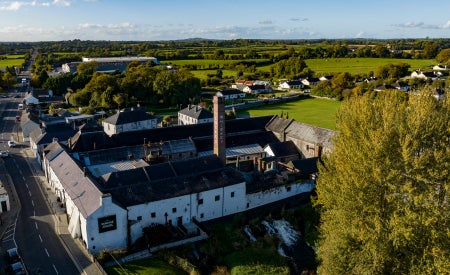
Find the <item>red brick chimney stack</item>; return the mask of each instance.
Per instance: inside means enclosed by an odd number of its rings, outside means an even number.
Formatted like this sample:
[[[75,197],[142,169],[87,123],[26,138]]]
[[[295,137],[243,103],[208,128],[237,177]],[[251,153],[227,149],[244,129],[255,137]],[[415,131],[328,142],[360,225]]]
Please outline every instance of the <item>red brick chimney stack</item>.
[[[213,98],[214,125],[213,127],[214,131],[214,141],[213,150],[214,154],[220,158],[225,165],[226,163],[226,149],[225,138],[226,134],[225,129],[225,102],[224,98],[220,92]]]

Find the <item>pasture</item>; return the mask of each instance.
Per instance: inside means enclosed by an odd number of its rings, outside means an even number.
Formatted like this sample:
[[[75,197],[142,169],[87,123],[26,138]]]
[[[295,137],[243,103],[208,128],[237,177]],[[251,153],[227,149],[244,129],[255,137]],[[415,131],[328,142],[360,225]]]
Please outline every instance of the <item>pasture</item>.
[[[21,67],[25,60],[24,59],[24,55],[6,55],[7,58],[5,59],[0,59],[0,68],[12,67],[16,66],[17,67]]]
[[[306,98],[300,100],[269,105],[265,105],[257,108],[237,111],[238,116],[256,116],[277,115],[281,117],[282,113],[284,117],[292,118],[296,121],[314,125],[320,127],[334,130],[336,125],[336,115],[341,103],[340,101],[336,101],[316,98]]]
[[[403,59],[381,58],[330,58],[328,59],[309,59],[305,60],[306,65],[317,74],[321,75],[337,72],[348,72],[351,74],[365,74],[371,71],[375,71],[378,67],[389,64],[407,63],[411,65],[410,71],[421,69],[422,70],[428,70],[432,68],[432,66],[436,64],[436,61],[432,59]]]
[[[309,68],[319,76],[339,72],[348,72],[352,74],[366,74],[377,69],[378,67],[389,64],[407,63],[411,66],[410,71],[421,69],[422,70],[430,70],[436,63],[436,61],[432,59],[403,59],[381,58],[330,58],[328,59],[306,59],[305,62]],[[256,65],[256,70],[262,72],[270,72],[270,67],[274,64],[268,64],[268,60],[218,60],[194,59],[192,60],[165,60],[161,62],[167,64],[171,64],[182,67],[184,66],[189,67],[192,73],[197,77],[201,79],[206,79],[208,74],[214,74],[217,70],[217,68],[221,68],[223,72],[223,76],[237,76],[237,70],[233,70],[231,64],[237,64],[241,61],[254,61]],[[226,70],[222,68],[227,67]]]

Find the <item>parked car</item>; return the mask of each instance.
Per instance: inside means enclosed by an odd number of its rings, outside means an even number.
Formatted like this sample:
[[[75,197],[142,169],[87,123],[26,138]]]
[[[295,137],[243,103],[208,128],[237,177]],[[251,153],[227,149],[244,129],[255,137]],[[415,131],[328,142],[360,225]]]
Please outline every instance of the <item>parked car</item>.
[[[21,121],[21,116],[17,115],[16,117],[16,121],[19,122]]]
[[[5,158],[3,157],[8,157],[9,156],[9,152],[6,150],[2,150],[4,151],[0,151],[0,157]]]
[[[16,145],[14,141],[13,140],[9,140],[8,142],[8,146],[11,147],[15,147]]]

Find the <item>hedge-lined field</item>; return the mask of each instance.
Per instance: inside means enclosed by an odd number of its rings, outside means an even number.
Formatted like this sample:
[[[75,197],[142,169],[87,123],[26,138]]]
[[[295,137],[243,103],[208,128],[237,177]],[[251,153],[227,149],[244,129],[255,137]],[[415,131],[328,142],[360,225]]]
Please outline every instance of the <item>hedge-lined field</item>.
[[[7,59],[0,59],[0,68],[13,67],[15,66],[20,67],[24,62],[24,55],[7,55]]]
[[[269,105],[265,105],[255,109],[253,109],[238,111],[238,116],[257,116],[276,115],[280,116],[283,114],[285,118],[286,115],[296,121],[314,125],[320,127],[335,130],[336,114],[342,102],[338,101],[314,98],[308,98],[306,99],[302,99],[295,101],[286,102],[278,104]]]
[[[436,61],[432,59],[403,59],[381,58],[330,58],[328,59],[309,59],[305,60],[305,62],[309,68],[315,72],[324,74],[336,72],[348,72],[352,74],[363,74],[367,73],[371,71],[375,71],[378,67],[389,64],[407,63],[411,65],[410,71],[421,69],[422,70],[431,70],[433,65],[436,65]]]

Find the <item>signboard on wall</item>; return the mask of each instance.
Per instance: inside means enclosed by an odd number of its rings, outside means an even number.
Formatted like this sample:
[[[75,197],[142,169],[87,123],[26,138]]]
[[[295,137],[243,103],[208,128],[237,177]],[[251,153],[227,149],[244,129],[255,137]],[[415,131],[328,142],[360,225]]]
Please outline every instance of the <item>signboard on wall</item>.
[[[117,229],[116,216],[117,215],[113,215],[104,217],[98,219],[98,223],[99,233],[101,233],[114,230]]]

